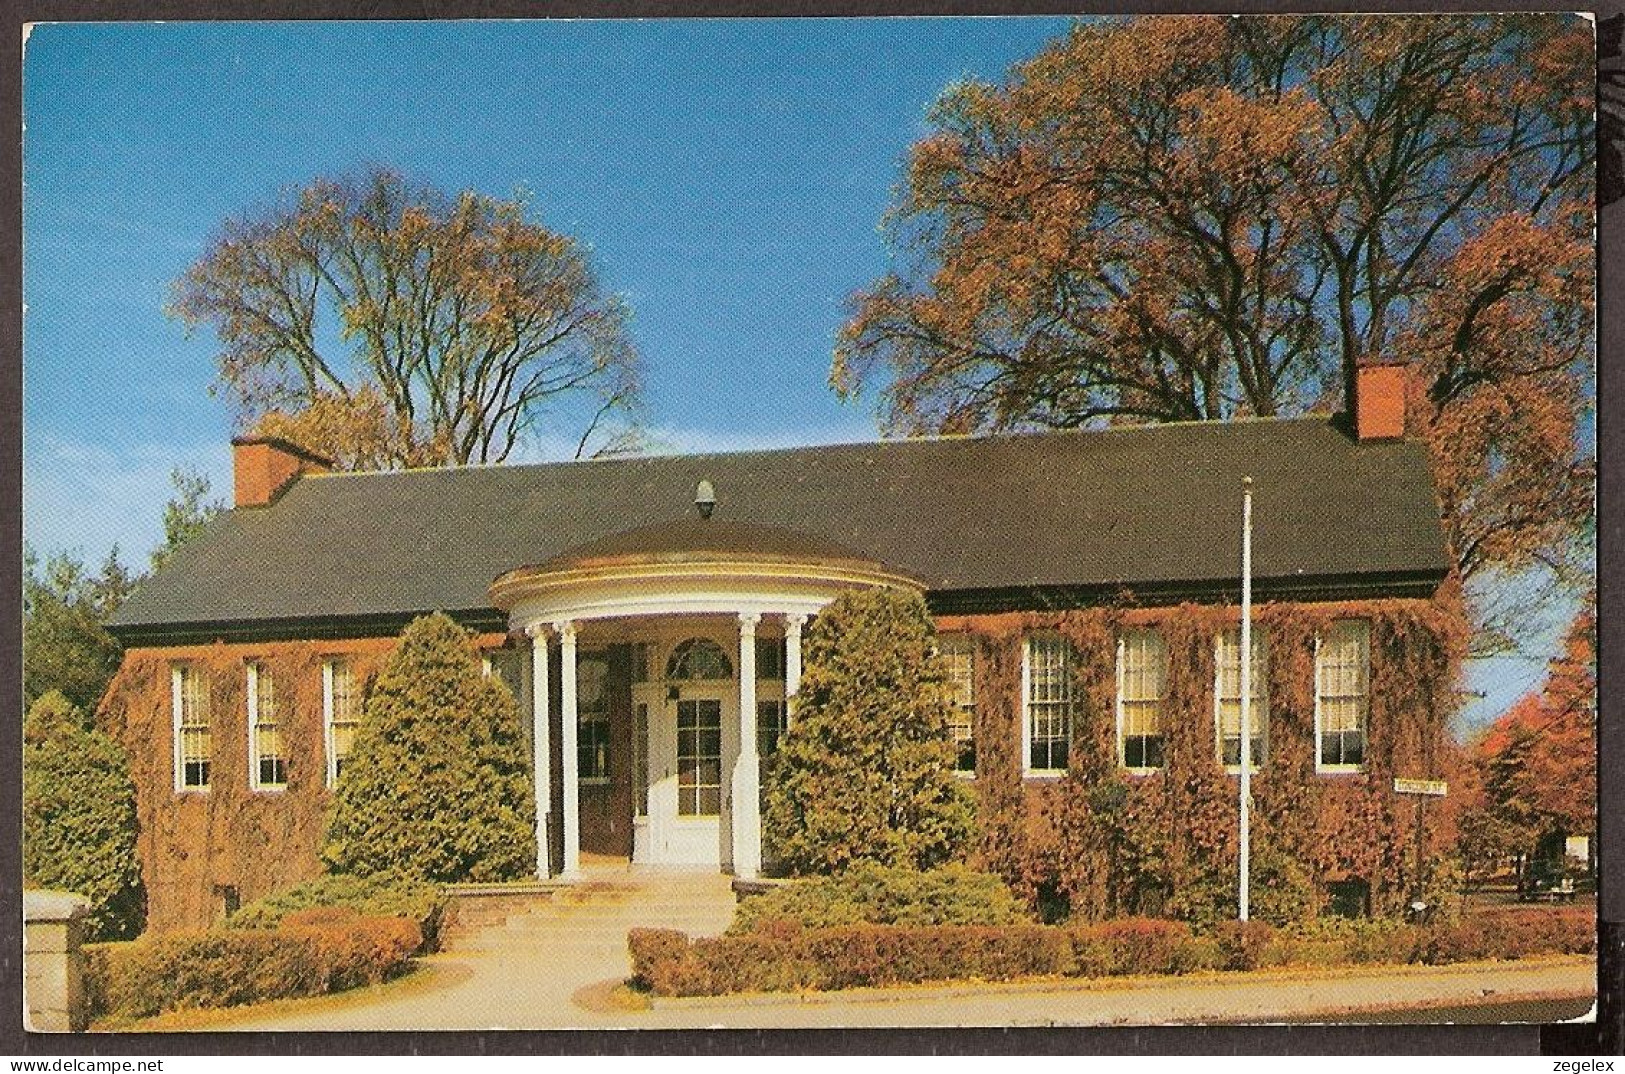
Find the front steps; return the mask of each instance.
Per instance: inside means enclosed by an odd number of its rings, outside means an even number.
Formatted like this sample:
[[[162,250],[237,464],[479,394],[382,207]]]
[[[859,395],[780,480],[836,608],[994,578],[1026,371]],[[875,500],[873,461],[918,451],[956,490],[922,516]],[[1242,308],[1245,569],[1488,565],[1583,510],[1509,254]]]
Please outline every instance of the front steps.
[[[551,957],[625,957],[627,932],[633,928],[674,928],[692,935],[718,935],[729,926],[736,902],[729,877],[719,874],[630,869],[623,867],[603,870],[588,868],[585,879],[574,883],[548,882],[481,889],[462,889],[453,893],[453,911],[441,945],[445,950],[489,953],[545,952]]]

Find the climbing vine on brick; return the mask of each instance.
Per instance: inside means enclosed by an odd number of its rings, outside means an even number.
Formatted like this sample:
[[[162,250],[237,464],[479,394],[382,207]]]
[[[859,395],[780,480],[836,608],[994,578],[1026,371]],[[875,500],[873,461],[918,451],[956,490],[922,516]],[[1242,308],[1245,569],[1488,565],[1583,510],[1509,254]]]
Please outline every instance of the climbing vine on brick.
[[[139,819],[138,851],[147,888],[149,929],[164,931],[207,924],[221,912],[224,888],[234,889],[242,905],[320,874],[318,852],[329,808],[322,689],[322,663],[338,656],[348,660],[364,689],[396,642],[392,637],[360,640],[265,642],[129,650],[98,711],[98,725],[121,740],[129,754]],[[210,787],[206,793],[174,791],[171,667],[184,662],[207,683],[211,736]],[[245,669],[251,660],[275,678],[288,786],[276,792],[255,792],[249,787]]]
[[[983,837],[974,857],[1047,915],[1091,919],[1128,914],[1166,915],[1202,924],[1234,915],[1239,847],[1236,781],[1218,762],[1214,707],[1215,639],[1238,622],[1236,608],[1193,605],[1143,609],[1126,600],[1114,606],[1052,613],[1017,613],[944,619],[942,631],[963,631],[975,639],[978,761],[976,788]],[[1267,603],[1255,607],[1255,625],[1268,638],[1268,758],[1253,779],[1252,906],[1254,917],[1281,922],[1313,916],[1325,908],[1327,883],[1346,878],[1368,883],[1374,913],[1396,914],[1411,893],[1415,867],[1413,806],[1391,791],[1395,775],[1450,779],[1462,762],[1448,731],[1464,634],[1458,604],[1447,591],[1440,599],[1301,604]],[[1367,746],[1363,772],[1318,775],[1315,766],[1315,638],[1343,618],[1369,623],[1371,662]],[[1062,779],[1022,779],[1022,647],[1027,636],[1058,633],[1072,643],[1075,710],[1069,770]],[[1132,775],[1118,764],[1116,737],[1117,638],[1125,628],[1155,626],[1168,651],[1164,704],[1165,764],[1150,775]],[[1429,807],[1424,847],[1432,890],[1449,882],[1454,805],[1448,798]]]

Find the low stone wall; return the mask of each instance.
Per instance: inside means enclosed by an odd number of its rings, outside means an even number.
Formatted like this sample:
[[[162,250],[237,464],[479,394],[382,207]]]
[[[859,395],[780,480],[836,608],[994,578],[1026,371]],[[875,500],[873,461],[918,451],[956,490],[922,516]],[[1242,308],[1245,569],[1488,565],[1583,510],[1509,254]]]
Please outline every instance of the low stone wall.
[[[84,986],[84,943],[89,905],[86,899],[70,893],[38,890],[23,893],[24,937],[24,999],[26,1028],[35,1032],[84,1032],[88,1023]]]

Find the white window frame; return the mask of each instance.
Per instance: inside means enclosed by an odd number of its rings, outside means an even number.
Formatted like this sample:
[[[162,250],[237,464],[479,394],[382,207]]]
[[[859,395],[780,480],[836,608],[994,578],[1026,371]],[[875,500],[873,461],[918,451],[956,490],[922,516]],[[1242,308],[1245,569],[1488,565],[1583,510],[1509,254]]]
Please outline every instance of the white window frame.
[[[1022,778],[1044,780],[1064,778],[1068,769],[1036,769],[1031,767],[1033,735],[1032,682],[1032,647],[1035,642],[1058,642],[1067,648],[1067,670],[1069,685],[1066,705],[1068,745],[1068,762],[1070,766],[1072,751],[1071,739],[1075,731],[1077,699],[1070,687],[1073,654],[1070,641],[1063,636],[1055,634],[1041,634],[1024,638],[1022,649]]]
[[[189,784],[185,782],[185,752],[183,744],[185,701],[185,680],[189,674],[197,674],[197,669],[188,663],[176,663],[171,665],[171,693],[173,732],[172,736],[173,752],[173,783],[175,792],[181,794],[205,794],[209,792],[213,774],[212,757],[212,729],[209,715],[206,711],[204,726],[210,728],[210,753],[206,761],[209,766],[209,778],[200,784]]]
[[[1263,757],[1254,754],[1250,759],[1252,771],[1257,772],[1267,763],[1269,750],[1268,633],[1255,626],[1251,631],[1256,663],[1263,662],[1263,669],[1256,668],[1252,681],[1254,689],[1254,702],[1249,721],[1255,730],[1254,738],[1263,739]],[[1223,691],[1223,648],[1226,635],[1235,635],[1239,659],[1239,628],[1222,630],[1214,639],[1215,670],[1213,695],[1215,746],[1215,756],[1228,774],[1239,775],[1241,764],[1230,765],[1224,763],[1224,735],[1222,702],[1227,696]],[[1256,674],[1261,669],[1267,674]],[[1239,679],[1237,696],[1239,702]]]
[[[323,661],[322,668],[323,715],[326,786],[331,789],[336,787],[338,775],[338,761],[334,729],[335,711],[335,693],[334,689],[335,671],[339,665],[346,665],[352,678],[352,690],[356,685],[354,679],[355,667],[346,657],[334,657]],[[360,713],[351,713],[350,722],[359,725],[361,718]]]
[[[1166,766],[1168,741],[1167,717],[1167,684],[1168,658],[1165,639],[1155,626],[1131,629],[1119,635],[1117,643],[1115,717],[1116,721],[1116,751],[1118,766],[1132,775],[1147,775],[1160,771]],[[1155,637],[1161,648],[1161,692],[1158,698],[1158,716],[1159,736],[1162,740],[1163,766],[1131,766],[1126,763],[1124,693],[1126,673],[1127,636],[1142,633]]]
[[[1322,673],[1323,639],[1320,631],[1315,635],[1314,692],[1314,752],[1316,772],[1322,774],[1349,774],[1365,772],[1370,746],[1369,729],[1371,686],[1370,625],[1366,619],[1341,619],[1332,623],[1332,630],[1343,624],[1358,625],[1361,629],[1361,654],[1363,661],[1363,678],[1364,688],[1361,711],[1361,750],[1362,762],[1358,764],[1324,764],[1322,747],[1323,719],[1322,707],[1323,691]]]
[[[969,666],[968,691],[969,703],[961,705],[954,678],[949,679],[949,704],[957,711],[965,714],[969,728],[968,740],[974,757],[976,744],[975,725],[976,702],[975,687],[976,643],[972,635],[961,633],[941,635],[938,640],[938,652],[945,657],[949,649],[965,655]],[[976,770],[974,764],[968,769],[958,767],[959,747],[960,740],[955,736],[954,729],[950,724],[949,739],[955,753],[952,771],[960,779],[975,780]],[[1030,763],[1030,752],[1024,752],[1026,763]],[[1026,695],[1024,677],[1024,700]]]
[[[258,793],[281,793],[287,789],[286,777],[282,783],[266,783],[261,780],[259,743],[260,689],[261,662],[251,661],[246,665],[247,687],[247,708],[249,779],[251,790]],[[284,736],[281,759],[286,773],[286,740]],[[275,722],[278,730],[285,730],[280,711]]]

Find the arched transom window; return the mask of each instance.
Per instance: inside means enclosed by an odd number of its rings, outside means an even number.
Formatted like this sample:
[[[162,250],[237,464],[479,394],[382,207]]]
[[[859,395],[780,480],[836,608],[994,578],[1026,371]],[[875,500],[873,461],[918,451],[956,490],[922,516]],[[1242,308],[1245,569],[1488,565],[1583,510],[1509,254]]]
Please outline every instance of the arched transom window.
[[[673,651],[667,664],[665,677],[669,680],[710,680],[731,679],[733,675],[732,664],[722,648],[710,639],[697,637],[682,641]]]

